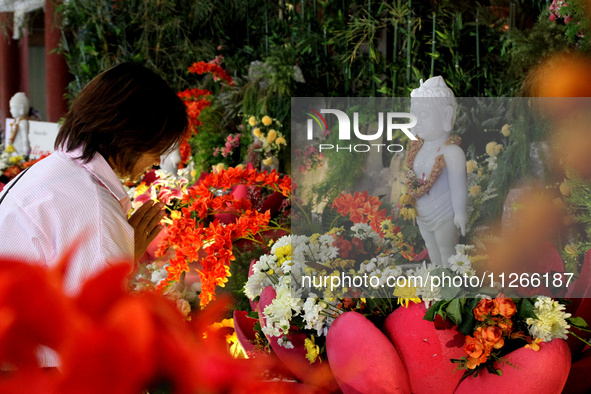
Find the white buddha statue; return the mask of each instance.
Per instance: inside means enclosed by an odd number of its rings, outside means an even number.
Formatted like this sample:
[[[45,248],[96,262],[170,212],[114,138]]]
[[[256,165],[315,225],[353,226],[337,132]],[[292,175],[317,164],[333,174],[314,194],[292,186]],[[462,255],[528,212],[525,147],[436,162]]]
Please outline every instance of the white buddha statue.
[[[449,268],[448,260],[455,252],[455,247],[459,239],[459,231],[464,236],[468,220],[467,204],[466,161],[464,151],[459,147],[460,137],[450,135],[456,119],[457,104],[453,93],[440,75],[421,82],[421,86],[411,92],[411,113],[417,117],[417,125],[411,129],[413,134],[418,137],[419,141],[412,141],[407,157],[407,193],[416,199],[417,222],[428,251],[432,263]]]
[[[178,172],[180,163],[181,161],[180,148],[176,148],[167,154],[161,156],[160,168],[170,174],[176,177]]]
[[[9,138],[8,145],[13,145],[16,154],[22,156],[28,156],[31,150],[29,140],[29,120],[28,116],[30,108],[29,100],[23,92],[17,92],[10,100],[9,105],[11,114],[14,120],[9,131]]]

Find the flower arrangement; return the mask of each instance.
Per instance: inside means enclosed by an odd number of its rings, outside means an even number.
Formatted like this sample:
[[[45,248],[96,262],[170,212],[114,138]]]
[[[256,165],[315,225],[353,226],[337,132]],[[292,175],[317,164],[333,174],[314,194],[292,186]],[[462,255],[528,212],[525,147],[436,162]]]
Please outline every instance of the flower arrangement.
[[[271,165],[274,157],[288,144],[283,134],[280,130],[283,126],[278,120],[267,115],[263,115],[260,119],[254,116],[248,116],[248,126],[255,138],[255,141],[253,145],[254,149],[262,153],[264,157],[262,160],[263,164],[267,165]]]
[[[210,174],[193,186],[182,189],[180,198],[171,200],[170,223],[167,224],[165,236],[161,239],[156,255],[162,257],[170,248],[175,252],[166,268],[167,277],[158,284],[158,289],[164,289],[179,281],[182,273],[189,271],[189,263],[196,261],[201,265],[199,272],[201,283],[200,304],[202,308],[215,298],[215,288],[225,284],[230,273],[230,262],[234,260],[233,241],[240,239],[248,239],[257,243],[256,234],[275,227],[270,226],[270,211],[260,212],[254,209],[249,199],[235,196],[228,191],[241,185],[244,187],[267,188],[288,197],[291,192],[291,181],[289,177],[281,177],[276,173],[260,173],[253,169],[245,168],[231,168]],[[165,196],[176,195],[173,191],[165,189]],[[229,215],[232,219],[223,220],[218,215]]]
[[[310,236],[284,236],[274,243],[270,253],[261,256],[252,267],[252,273],[245,286],[245,295],[254,302],[265,292],[272,288],[277,295],[269,304],[259,311],[266,322],[261,331],[269,338],[275,338],[281,347],[294,348],[289,336],[294,330],[307,333],[305,344],[308,362],[313,363],[325,356],[324,344],[327,330],[338,315],[349,310],[365,310],[370,314],[380,312],[372,300],[365,300],[364,296],[390,298],[385,289],[381,286],[388,277],[402,276],[402,268],[396,265],[415,257],[412,247],[404,242],[400,229],[392,224],[390,217],[386,217],[385,210],[380,210],[381,201],[365,193],[341,195],[333,201],[333,208],[340,214],[351,218],[354,224],[347,230],[343,227],[336,227],[324,234],[314,234]],[[366,294],[346,287],[336,289],[328,283],[306,285],[304,278],[337,276],[345,273],[351,276],[368,276],[378,285]]]

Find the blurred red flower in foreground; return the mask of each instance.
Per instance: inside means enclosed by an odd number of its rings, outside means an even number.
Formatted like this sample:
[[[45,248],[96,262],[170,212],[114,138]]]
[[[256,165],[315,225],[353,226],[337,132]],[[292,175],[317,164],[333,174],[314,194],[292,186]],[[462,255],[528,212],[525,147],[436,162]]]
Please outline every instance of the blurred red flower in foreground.
[[[133,393],[162,388],[175,393],[215,392],[244,392],[270,387],[259,380],[262,372],[270,367],[267,360],[237,360],[228,355],[224,333],[208,332],[206,340],[203,335],[213,322],[221,320],[228,304],[227,300],[214,303],[187,322],[171,302],[156,293],[129,294],[126,289],[129,266],[125,264],[115,264],[85,283],[77,296],[69,297],[62,292],[62,280],[68,264],[66,258],[56,269],[48,270],[43,267],[15,261],[0,261],[0,365],[4,370],[0,375],[0,392],[55,393]],[[45,345],[55,350],[61,359],[59,370],[48,371],[40,368],[36,357],[38,345]]]

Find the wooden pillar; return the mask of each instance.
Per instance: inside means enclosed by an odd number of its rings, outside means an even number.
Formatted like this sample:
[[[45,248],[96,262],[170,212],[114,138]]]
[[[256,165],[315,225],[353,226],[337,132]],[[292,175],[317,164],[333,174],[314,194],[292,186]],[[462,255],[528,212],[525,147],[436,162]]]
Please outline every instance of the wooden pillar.
[[[67,66],[63,57],[56,53],[51,53],[54,49],[58,47],[61,36],[61,30],[55,24],[55,0],[46,0],[44,20],[45,26],[45,48],[46,70],[46,120],[50,122],[56,122],[67,113],[67,100],[64,98],[69,80],[69,75]]]
[[[12,96],[19,91],[20,83],[20,68],[19,64],[20,56],[18,45],[18,41],[12,39],[13,13],[0,13],[0,23],[6,27],[6,34],[0,32],[0,116],[1,128],[5,129],[6,118],[10,116],[9,101]]]

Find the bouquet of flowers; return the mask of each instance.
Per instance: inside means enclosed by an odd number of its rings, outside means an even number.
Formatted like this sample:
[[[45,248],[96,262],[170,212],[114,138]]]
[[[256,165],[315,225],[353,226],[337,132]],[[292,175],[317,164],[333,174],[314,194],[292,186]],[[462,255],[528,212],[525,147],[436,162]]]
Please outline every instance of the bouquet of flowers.
[[[261,119],[254,116],[248,116],[248,124],[255,138],[253,149],[259,152],[261,152],[263,157],[262,162],[265,165],[270,165],[273,163],[273,159],[287,144],[286,139],[281,131],[282,125],[278,120],[267,115],[264,115]]]

